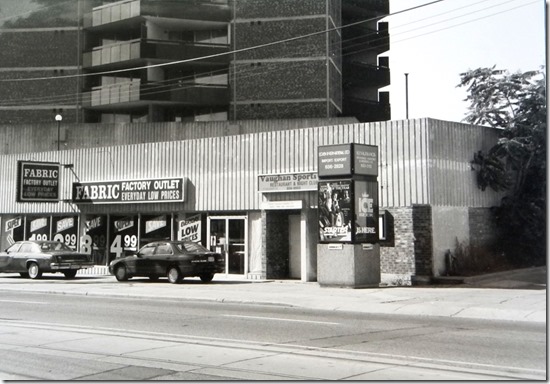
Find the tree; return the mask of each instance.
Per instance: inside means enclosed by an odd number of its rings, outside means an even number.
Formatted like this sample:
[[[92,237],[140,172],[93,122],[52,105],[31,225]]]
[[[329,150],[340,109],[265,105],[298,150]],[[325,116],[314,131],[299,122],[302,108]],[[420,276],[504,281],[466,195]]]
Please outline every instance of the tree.
[[[518,265],[546,263],[546,131],[547,127],[546,112],[546,81],[543,70],[513,73],[497,70],[493,67],[476,69],[460,74],[461,81],[458,87],[467,87],[468,95],[466,99],[470,104],[468,113],[465,121],[472,124],[487,125],[500,129],[500,139],[487,153],[477,152],[472,161],[472,168],[477,171],[478,186],[483,190],[489,187],[497,191],[506,191],[500,206],[494,209],[496,220],[502,234],[502,243],[508,254]]]

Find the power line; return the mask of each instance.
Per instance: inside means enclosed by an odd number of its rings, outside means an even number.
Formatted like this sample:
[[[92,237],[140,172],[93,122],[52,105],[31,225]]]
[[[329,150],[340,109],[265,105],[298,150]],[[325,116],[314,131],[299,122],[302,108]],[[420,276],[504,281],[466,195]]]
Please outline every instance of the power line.
[[[378,20],[384,17],[400,14],[435,4],[446,0],[435,0],[428,3],[405,9],[400,11],[377,17],[370,18],[345,25],[303,35],[275,41],[254,46],[216,54],[207,55],[195,58],[180,60],[164,63],[155,64],[139,67],[128,68],[117,70],[82,74],[55,76],[56,79],[80,77],[95,76],[133,71],[139,70],[193,62],[208,59],[234,54],[240,53],[286,43],[335,31],[372,21]],[[53,77],[38,77],[36,78],[14,79],[1,79],[0,82],[26,81],[49,80]]]
[[[223,69],[218,71],[208,71],[203,73],[195,74],[179,78],[166,80],[167,84],[163,85],[160,81],[157,86],[153,86],[148,90],[139,94],[143,95],[151,95],[164,92],[168,89],[172,89],[174,80],[179,80],[184,81],[198,77],[202,75],[220,73],[227,74],[227,69]],[[59,95],[47,98],[28,98],[16,100],[11,100],[0,104],[0,106],[7,106],[12,105],[14,106],[21,105],[21,101],[26,104],[31,103],[34,99],[42,101],[44,106],[44,102],[52,103],[65,101],[72,102],[81,93],[73,94]],[[529,3],[476,19],[469,20],[463,23],[454,25],[440,30],[448,29],[489,17],[521,7],[536,3],[536,1]],[[242,64],[239,71],[232,73],[233,76],[241,76],[248,71],[248,65]],[[414,38],[433,33],[440,32],[438,30],[392,42],[392,44],[399,43]],[[368,49],[374,49],[371,46],[365,49],[358,49],[341,55],[342,57],[355,54]],[[177,89],[184,90],[197,86],[197,84],[193,84],[188,86],[183,86]],[[262,72],[251,73],[246,77],[262,76]],[[396,34],[392,34],[392,37],[410,32],[412,31],[405,31]],[[364,37],[377,34],[376,31],[368,34],[362,35]],[[289,66],[279,69],[282,70],[289,70]],[[343,40],[344,43],[354,39]],[[380,39],[375,39],[368,42],[370,43]],[[274,69],[270,69],[269,72],[273,72]],[[228,81],[233,81],[229,77]]]

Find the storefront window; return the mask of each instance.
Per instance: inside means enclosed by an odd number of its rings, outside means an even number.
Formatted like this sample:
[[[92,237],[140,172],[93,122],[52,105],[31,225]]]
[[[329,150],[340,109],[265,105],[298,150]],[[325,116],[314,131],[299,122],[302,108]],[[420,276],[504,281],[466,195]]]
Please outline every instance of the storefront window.
[[[138,250],[138,215],[133,216],[111,216],[110,223],[110,231],[109,262],[115,258],[122,257],[127,254]]]
[[[83,217],[82,222],[80,244],[80,251],[92,255],[93,262],[97,265],[106,265],[107,243],[108,226],[107,225],[107,216],[103,215],[87,215]]]
[[[52,218],[53,240],[66,244],[70,249],[76,250],[78,246],[77,240],[78,238],[78,216],[55,216]]]
[[[171,239],[171,215],[142,215],[140,223],[140,247],[146,244],[154,241],[169,240]]]
[[[50,240],[51,230],[51,221],[49,216],[27,216],[26,221],[26,227],[25,236],[26,240],[45,240],[43,241]]]

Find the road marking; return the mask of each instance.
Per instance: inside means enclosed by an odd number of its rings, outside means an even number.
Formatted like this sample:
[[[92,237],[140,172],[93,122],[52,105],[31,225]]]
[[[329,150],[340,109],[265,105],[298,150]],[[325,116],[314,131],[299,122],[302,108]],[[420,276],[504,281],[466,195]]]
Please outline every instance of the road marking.
[[[257,316],[232,315],[222,315],[225,317],[245,318],[250,319],[268,320],[275,321],[300,322],[303,323],[324,324],[331,325],[341,325],[341,323],[329,322],[313,321],[305,320],[301,320],[282,318],[265,317]]]
[[[44,302],[26,301],[8,300],[0,300],[0,302],[12,303],[16,303],[33,304],[38,304],[44,305],[48,304]]]
[[[490,370],[498,374],[509,373],[540,374],[543,378],[546,374],[546,370],[470,362],[400,355],[325,347],[318,347],[296,344],[261,342],[250,340],[234,339],[156,332],[103,327],[94,327],[79,325],[56,323],[0,319],[0,326],[4,324],[15,327],[42,329],[50,331],[77,332],[99,335],[158,340],[174,343],[189,343],[210,346],[220,345],[227,348],[229,344],[233,348],[257,348],[264,352],[268,351],[288,353],[301,353],[308,356],[323,356],[327,357],[346,356],[355,361],[414,367],[424,367],[432,364],[436,365],[436,369],[442,369],[446,367],[459,372],[472,372],[468,370]],[[237,315],[221,315],[231,317],[248,317]],[[273,318],[279,320],[295,321],[299,320]],[[271,319],[266,317],[252,317],[263,319]]]

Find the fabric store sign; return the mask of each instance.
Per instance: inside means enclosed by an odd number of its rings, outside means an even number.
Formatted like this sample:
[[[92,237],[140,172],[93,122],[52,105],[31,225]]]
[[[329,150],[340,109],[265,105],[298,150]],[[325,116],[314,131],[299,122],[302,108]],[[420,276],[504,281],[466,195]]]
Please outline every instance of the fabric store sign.
[[[258,188],[259,192],[279,192],[302,191],[312,191],[317,190],[318,176],[316,172],[310,172],[306,173],[279,174],[267,175],[258,175]]]
[[[16,199],[19,202],[59,202],[59,188],[60,166],[58,163],[19,161],[18,162],[17,194]]]
[[[148,203],[171,202],[183,202],[185,199],[185,192],[186,178],[163,178],[159,179],[89,182],[77,183],[73,183],[72,190],[72,203],[78,203],[108,204],[123,203]]]

